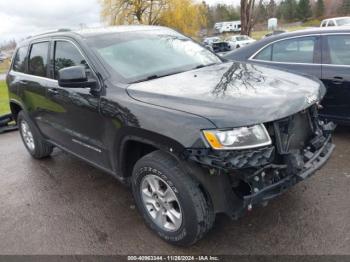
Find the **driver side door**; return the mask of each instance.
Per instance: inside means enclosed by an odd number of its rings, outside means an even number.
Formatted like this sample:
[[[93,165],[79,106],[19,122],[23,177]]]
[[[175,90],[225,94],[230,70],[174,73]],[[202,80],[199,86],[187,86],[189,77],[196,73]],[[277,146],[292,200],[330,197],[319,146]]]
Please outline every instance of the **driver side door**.
[[[70,40],[61,39],[52,41],[51,64],[51,73],[53,80],[47,90],[47,98],[49,105],[49,109],[46,115],[47,129],[46,131],[53,143],[82,158],[97,165],[102,168],[109,169],[110,165],[107,151],[104,147],[102,142],[104,133],[101,115],[99,111],[100,97],[88,88],[63,88],[58,85],[58,78],[59,70],[68,67],[82,65],[86,68],[86,73],[88,78],[97,80],[97,77],[89,65],[88,60],[77,44]]]

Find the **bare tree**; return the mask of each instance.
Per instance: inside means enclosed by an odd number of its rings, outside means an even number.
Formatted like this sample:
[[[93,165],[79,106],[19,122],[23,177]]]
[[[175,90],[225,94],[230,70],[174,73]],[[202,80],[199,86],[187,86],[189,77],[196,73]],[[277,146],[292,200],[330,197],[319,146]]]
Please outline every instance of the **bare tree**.
[[[246,35],[250,35],[255,21],[254,20],[254,14],[255,0],[241,0],[241,33]]]
[[[102,8],[101,15],[102,19],[111,25],[120,24],[131,24],[135,23],[142,24],[151,24],[149,25],[157,24],[161,13],[167,5],[167,0],[100,0]]]

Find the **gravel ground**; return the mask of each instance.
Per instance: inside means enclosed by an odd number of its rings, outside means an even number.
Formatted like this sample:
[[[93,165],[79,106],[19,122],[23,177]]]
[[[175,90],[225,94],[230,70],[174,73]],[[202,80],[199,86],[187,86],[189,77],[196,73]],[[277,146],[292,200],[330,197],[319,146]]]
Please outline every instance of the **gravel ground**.
[[[214,227],[204,240],[189,248],[179,248],[168,245],[153,234],[146,226],[135,208],[131,192],[112,177],[57,149],[51,158],[41,161],[33,160],[25,150],[17,132],[8,133],[0,135],[0,254],[189,254],[346,254],[350,254],[350,128],[342,128],[337,130],[334,140],[337,146],[335,153],[327,165],[313,177],[297,185],[281,197],[271,202],[266,208],[257,208],[236,222],[224,216],[218,216]]]

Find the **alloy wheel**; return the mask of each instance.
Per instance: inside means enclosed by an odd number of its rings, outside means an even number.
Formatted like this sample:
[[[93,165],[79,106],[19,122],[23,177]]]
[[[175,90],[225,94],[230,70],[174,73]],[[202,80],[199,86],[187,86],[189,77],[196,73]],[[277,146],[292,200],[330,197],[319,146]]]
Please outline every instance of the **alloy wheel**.
[[[144,177],[141,183],[141,194],[143,203],[150,216],[156,225],[162,229],[166,231],[177,231],[181,227],[182,223],[182,213],[180,204],[178,199],[173,190],[169,185],[169,184],[159,177],[154,175],[149,174]]]

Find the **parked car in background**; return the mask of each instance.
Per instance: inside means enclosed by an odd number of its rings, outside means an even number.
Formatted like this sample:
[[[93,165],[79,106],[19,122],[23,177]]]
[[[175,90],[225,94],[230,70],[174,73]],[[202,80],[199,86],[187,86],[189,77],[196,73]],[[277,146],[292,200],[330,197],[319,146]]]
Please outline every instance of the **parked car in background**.
[[[242,49],[236,50],[225,55],[224,57],[231,60],[249,62],[257,64],[270,66],[313,76],[317,78],[323,82],[327,89],[327,93],[322,102],[323,108],[319,113],[324,117],[336,121],[337,123],[350,124],[350,28],[338,27],[330,27],[328,28],[321,28],[298,31],[269,37],[254,43]]]
[[[92,29],[77,31],[56,31],[27,39],[18,45],[7,79],[11,111],[19,126],[21,138],[29,154],[38,160],[50,156],[54,147],[58,147],[107,172],[131,187],[136,205],[148,226],[161,238],[175,245],[191,245],[203,237],[211,229],[217,213],[223,213],[235,219],[243,215],[246,211],[263,204],[278,196],[297,183],[309,178],[328,161],[334,149],[331,138],[334,125],[319,121],[317,105],[324,95],[325,89],[319,81],[289,73],[255,65],[225,61],[191,40],[175,31],[164,27],[142,26],[121,26],[112,28]]]
[[[210,46],[215,42],[220,42],[221,40],[221,38],[219,37],[206,37],[205,39],[204,37],[202,44],[205,46]]]
[[[239,48],[250,44],[255,42],[256,40],[253,39],[246,35],[234,35],[230,36],[225,39],[228,43],[231,49],[231,50]]]
[[[214,42],[211,47],[211,50],[215,53],[216,53],[221,56],[226,54],[227,52],[231,51],[231,48],[228,42],[224,41],[220,41],[222,42]]]
[[[334,18],[326,19],[321,22],[320,27],[326,27],[343,26],[350,26],[350,17],[336,17],[338,18]]]
[[[222,55],[226,53],[231,50],[230,45],[225,41],[221,41],[223,40],[219,37],[207,37],[206,39],[205,37],[202,43],[205,47],[215,53]]]
[[[235,32],[237,33],[241,31],[241,21],[239,20],[237,21],[233,21],[219,22],[214,24],[214,31],[217,33],[233,32]]]

